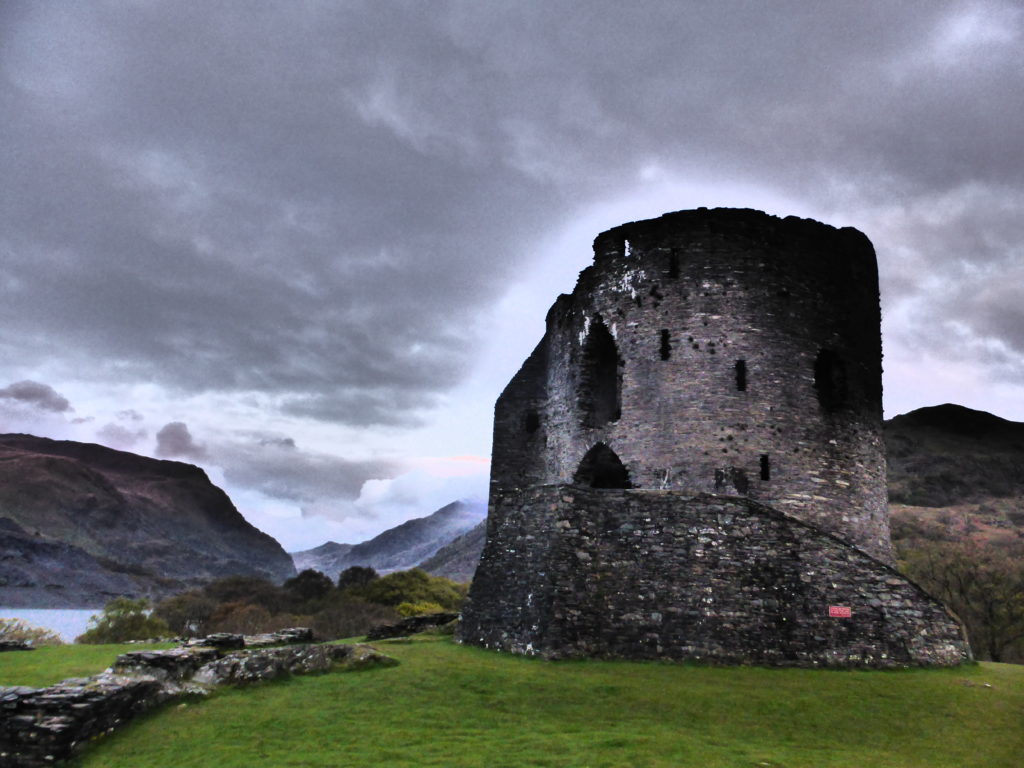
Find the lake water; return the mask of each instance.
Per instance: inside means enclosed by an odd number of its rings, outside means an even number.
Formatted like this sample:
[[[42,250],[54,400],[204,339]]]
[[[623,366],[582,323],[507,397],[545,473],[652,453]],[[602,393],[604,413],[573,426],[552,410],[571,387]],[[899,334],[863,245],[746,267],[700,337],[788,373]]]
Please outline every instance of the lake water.
[[[46,628],[58,633],[65,642],[73,642],[74,638],[81,634],[86,630],[91,616],[102,612],[102,608],[84,609],[40,609],[10,608],[0,607],[0,618],[14,618],[21,619],[33,625]]]

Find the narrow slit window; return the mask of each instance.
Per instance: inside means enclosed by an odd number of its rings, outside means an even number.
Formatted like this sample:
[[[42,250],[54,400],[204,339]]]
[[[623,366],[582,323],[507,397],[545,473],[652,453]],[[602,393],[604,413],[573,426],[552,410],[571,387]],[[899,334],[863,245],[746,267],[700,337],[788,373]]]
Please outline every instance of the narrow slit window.
[[[679,276],[679,258],[677,253],[673,251],[669,256],[668,267],[668,277],[672,279],[677,279]]]
[[[737,360],[735,366],[735,382],[737,391],[746,391],[747,387],[747,366],[745,360]]]
[[[660,354],[661,360],[669,360],[671,356],[671,345],[670,332],[666,329],[662,329],[660,332]]]
[[[770,458],[768,454],[762,454],[760,457],[760,479],[763,481],[767,481],[771,479],[771,473]]]

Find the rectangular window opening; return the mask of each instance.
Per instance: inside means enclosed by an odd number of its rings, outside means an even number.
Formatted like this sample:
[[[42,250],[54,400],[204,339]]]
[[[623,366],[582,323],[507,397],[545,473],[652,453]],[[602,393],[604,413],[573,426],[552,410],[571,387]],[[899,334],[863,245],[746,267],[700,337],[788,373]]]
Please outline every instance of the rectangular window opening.
[[[747,368],[745,360],[737,360],[735,366],[735,381],[737,391],[746,391],[747,387]]]
[[[677,279],[679,276],[679,258],[677,253],[674,251],[669,255],[668,270],[668,277],[672,279]]]
[[[660,332],[660,356],[662,360],[669,360],[671,355],[671,347],[670,332],[666,329],[662,329]]]
[[[771,475],[770,458],[768,454],[762,454],[760,457],[760,479],[763,481],[767,481],[771,479]]]

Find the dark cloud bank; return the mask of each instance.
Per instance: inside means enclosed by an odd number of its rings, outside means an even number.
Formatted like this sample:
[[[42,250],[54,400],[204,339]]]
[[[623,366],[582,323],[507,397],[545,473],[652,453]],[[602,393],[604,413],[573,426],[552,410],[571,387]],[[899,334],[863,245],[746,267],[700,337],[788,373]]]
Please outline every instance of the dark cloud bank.
[[[0,10],[0,175],[3,179],[0,236],[0,354],[58,377],[149,381],[183,392],[263,392],[286,414],[359,426],[410,424],[463,376],[478,344],[474,320],[530,262],[544,237],[590,205],[643,188],[643,169],[673,177],[765,186],[793,199],[814,200],[824,209],[870,212],[889,306],[927,296],[899,332],[916,345],[946,354],[952,318],[962,354],[1004,378],[1023,373],[1024,162],[1020,148],[1024,96],[1020,60],[1024,12],[1013,2],[805,3],[685,3],[673,2],[417,3],[5,3]],[[184,424],[171,423],[156,435],[162,456],[202,456]],[[266,450],[238,446],[236,477],[256,485]],[[56,392],[6,388],[0,397],[34,397],[40,406],[60,410]],[[376,466],[347,466],[339,481],[349,494]]]

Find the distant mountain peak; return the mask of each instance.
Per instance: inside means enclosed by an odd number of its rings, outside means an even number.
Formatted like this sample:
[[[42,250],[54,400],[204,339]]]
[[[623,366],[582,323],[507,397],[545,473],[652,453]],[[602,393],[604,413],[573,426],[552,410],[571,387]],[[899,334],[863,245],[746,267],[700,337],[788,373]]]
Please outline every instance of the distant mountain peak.
[[[331,547],[332,541],[310,550],[290,553],[297,570],[316,569],[335,579],[341,571],[352,566],[371,567],[382,573],[412,568],[433,555],[445,545],[471,529],[486,517],[486,504],[477,501],[459,500],[445,505],[426,517],[411,519],[385,531],[371,539],[356,545],[338,545]]]
[[[973,436],[980,436],[993,431],[1000,432],[1017,429],[1024,431],[1024,424],[1007,420],[990,413],[955,404],[946,403],[937,406],[923,407],[895,417],[887,422],[895,426],[903,424],[911,424],[938,429],[951,433]]]

